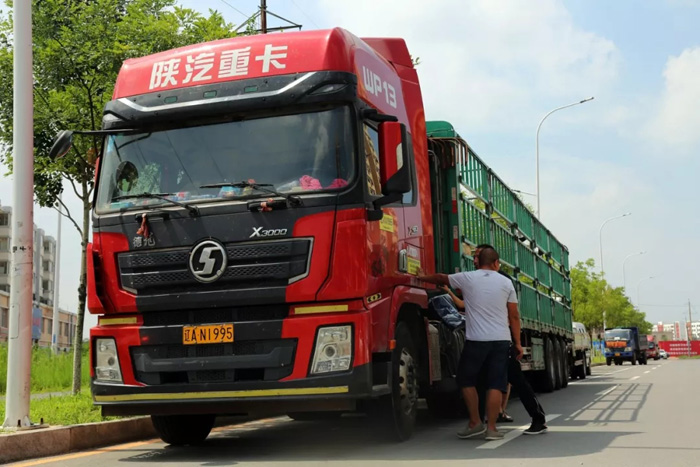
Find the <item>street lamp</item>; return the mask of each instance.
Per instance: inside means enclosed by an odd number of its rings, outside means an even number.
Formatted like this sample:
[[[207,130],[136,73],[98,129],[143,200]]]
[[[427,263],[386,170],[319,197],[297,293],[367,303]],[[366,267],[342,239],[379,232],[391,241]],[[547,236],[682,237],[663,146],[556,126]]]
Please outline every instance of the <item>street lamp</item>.
[[[652,279],[656,278],[656,276],[651,276],[643,278],[638,282],[637,291],[637,298],[638,306],[641,310],[641,304],[639,296],[640,296],[640,287],[641,283],[645,280]]]
[[[592,101],[595,97],[589,97],[589,98],[556,108],[547,113],[541,120],[538,125],[536,135],[536,185],[537,207],[537,218],[539,219],[541,215],[540,204],[540,185],[539,162],[539,137],[540,129],[545,119],[555,112],[566,108]]]
[[[603,222],[599,230],[599,238],[600,256],[601,260],[600,262],[601,270],[601,274],[604,279],[603,253],[602,242],[602,231],[604,227],[608,222],[625,217],[631,215],[631,212],[628,212],[621,215],[615,216],[608,219]],[[603,312],[603,328],[605,331],[606,325],[606,311],[604,307]]]
[[[626,291],[626,270],[625,268],[627,260],[632,257],[635,256],[646,254],[646,251],[642,251],[640,252],[631,254],[626,257],[623,262],[623,284]]]

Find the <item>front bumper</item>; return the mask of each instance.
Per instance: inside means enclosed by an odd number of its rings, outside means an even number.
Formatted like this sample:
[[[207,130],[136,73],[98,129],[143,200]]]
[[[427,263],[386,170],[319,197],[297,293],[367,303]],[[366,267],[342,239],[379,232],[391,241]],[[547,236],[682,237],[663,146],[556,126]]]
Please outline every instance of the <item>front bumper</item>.
[[[633,358],[635,353],[631,352],[614,352],[606,351],[605,353],[605,357],[608,358],[624,358],[622,359],[629,358]]]
[[[276,321],[234,323],[235,342],[253,344],[263,342],[296,342],[290,362],[280,360],[280,368],[269,368],[259,372],[259,380],[202,381],[196,378],[176,382],[139,371],[151,367],[162,368],[166,359],[159,359],[159,365],[144,365],[143,350],[148,346],[174,347],[182,343],[182,326],[99,326],[91,330],[91,340],[100,337],[112,337],[116,340],[124,384],[114,384],[92,381],[94,403],[101,406],[104,415],[123,415],[189,413],[239,414],[244,413],[283,413],[318,410],[352,410],[357,400],[372,397],[371,324],[369,312],[362,310],[352,312],[290,317]],[[317,327],[350,323],[353,329],[353,364],[349,371],[319,375],[309,375]],[[180,374],[193,375],[192,365],[201,362],[203,366],[213,359],[192,357],[185,364],[183,358],[169,360],[179,366],[168,371],[175,372],[185,368]],[[241,357],[241,368],[236,367],[238,355],[230,355],[227,360],[233,362],[229,371],[247,371],[250,376],[250,358]],[[161,358],[164,353],[153,353]],[[273,360],[262,358],[269,363]]]

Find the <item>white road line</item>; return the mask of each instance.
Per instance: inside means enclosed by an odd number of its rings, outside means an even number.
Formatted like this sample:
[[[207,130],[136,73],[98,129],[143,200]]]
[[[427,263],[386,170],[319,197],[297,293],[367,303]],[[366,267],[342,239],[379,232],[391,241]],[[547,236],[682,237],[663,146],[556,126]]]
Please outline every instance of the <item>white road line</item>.
[[[631,380],[635,380],[641,377],[639,376],[635,376],[629,379]]]
[[[522,435],[524,430],[530,427],[528,425],[524,425],[513,429],[506,433],[503,439],[498,441],[487,441],[483,444],[479,445],[476,449],[495,449],[516,438]],[[546,416],[546,421],[549,422],[561,416],[560,414],[551,414]]]
[[[643,373],[646,374],[650,373],[650,370],[646,371]]]
[[[606,390],[596,393],[597,396],[601,396],[598,398],[601,398],[605,396],[616,389],[618,385],[616,385]]]

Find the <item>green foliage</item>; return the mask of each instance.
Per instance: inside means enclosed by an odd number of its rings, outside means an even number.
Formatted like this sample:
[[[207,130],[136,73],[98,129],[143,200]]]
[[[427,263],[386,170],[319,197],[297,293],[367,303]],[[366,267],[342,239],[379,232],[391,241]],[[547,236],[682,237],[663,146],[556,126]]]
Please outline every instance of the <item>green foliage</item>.
[[[48,348],[34,348],[32,352],[31,381],[31,393],[68,391],[71,387],[72,381],[72,353],[64,353],[54,356]],[[0,344],[0,394],[4,394],[6,390],[6,374],[8,350],[7,344]],[[82,384],[89,384],[88,348],[85,348],[82,353]]]
[[[38,423],[42,418],[46,424],[55,426],[60,425],[70,425],[95,422],[114,419],[119,417],[102,417],[100,408],[93,405],[92,397],[89,391],[85,391],[75,395],[69,395],[32,400],[30,404],[30,419],[34,422]],[[4,403],[0,407],[0,419],[4,419]]]
[[[82,213],[68,213],[64,205],[62,210],[82,236],[82,252],[75,346],[79,355],[81,349],[86,290],[86,253],[94,175],[94,163],[101,147],[100,137],[76,137],[72,150],[62,159],[50,160],[48,154],[56,133],[62,129],[92,130],[101,128],[103,107],[112,97],[117,74],[125,60],[192,44],[235,36],[234,25],[226,22],[218,12],[210,11],[208,17],[177,5],[175,0],[33,0],[34,136],[35,154],[34,191],[37,202],[42,206],[56,206],[64,178],[69,181],[75,194],[82,202]],[[12,168],[13,119],[12,72],[13,64],[12,15],[0,13],[0,162]],[[79,392],[81,358],[75,358],[73,391]],[[6,4],[11,8],[12,2],[7,0]]]
[[[589,331],[596,329],[601,330],[603,326],[603,310],[606,310],[606,327],[627,326],[637,326],[643,334],[651,332],[652,324],[646,321],[645,314],[634,307],[625,294],[622,287],[612,288],[599,273],[595,271],[595,263],[592,258],[584,262],[579,262],[571,271],[572,295],[572,305],[574,316],[574,320],[583,323]]]

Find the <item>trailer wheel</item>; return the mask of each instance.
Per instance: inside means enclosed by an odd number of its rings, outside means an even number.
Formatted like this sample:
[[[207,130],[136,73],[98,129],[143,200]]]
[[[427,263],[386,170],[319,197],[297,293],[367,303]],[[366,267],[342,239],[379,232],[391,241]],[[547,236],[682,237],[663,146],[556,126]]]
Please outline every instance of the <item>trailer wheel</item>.
[[[585,375],[590,376],[591,374],[591,364],[590,357],[586,357],[584,360],[586,363]]]
[[[465,402],[463,400],[459,388],[456,392],[431,392],[426,398],[428,409],[433,417],[447,419],[462,419],[467,418],[468,414]]]
[[[410,438],[415,426],[417,412],[418,392],[418,363],[417,354],[407,323],[399,322],[395,331],[396,346],[392,355],[391,394],[380,399],[375,413],[381,417],[382,423],[386,423],[390,431],[399,441],[404,441]]]
[[[550,338],[546,337],[544,340],[545,368],[544,373],[541,378],[541,388],[542,392],[551,392],[555,389],[557,377],[556,374],[556,364],[554,355],[552,342]]]
[[[562,389],[568,386],[569,373],[568,356],[566,352],[566,347],[561,339],[554,337],[556,352],[558,356],[559,370],[558,387]]]
[[[154,429],[163,442],[168,444],[177,446],[202,444],[208,436],[215,422],[215,415],[152,415],[151,417]]]

